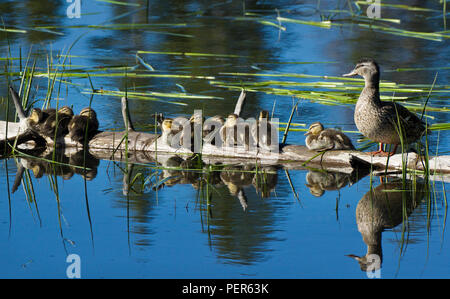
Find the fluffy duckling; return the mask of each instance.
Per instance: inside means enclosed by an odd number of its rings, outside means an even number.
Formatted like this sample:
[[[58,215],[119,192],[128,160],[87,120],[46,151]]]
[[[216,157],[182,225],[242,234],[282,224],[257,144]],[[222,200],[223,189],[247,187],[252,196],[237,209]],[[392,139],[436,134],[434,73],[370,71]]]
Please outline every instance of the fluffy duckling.
[[[253,139],[258,147],[262,149],[268,150],[270,151],[272,144],[272,125],[271,127],[269,112],[265,110],[261,110],[259,114],[256,124],[252,128],[252,135]]]
[[[238,138],[237,125],[238,119],[238,115],[234,114],[230,114],[226,119],[224,124],[221,128],[220,131],[220,135],[222,140],[222,144],[226,146],[233,146],[237,144]]]
[[[354,150],[354,147],[351,141],[346,135],[339,131],[334,129],[324,129],[323,125],[319,122],[315,122],[309,126],[308,132],[304,134],[307,136],[305,142],[308,149],[317,151],[332,150]]]
[[[162,132],[162,134],[160,138],[158,138],[162,141],[163,145],[168,146],[170,147],[172,142],[173,134],[174,136],[172,129],[173,119],[171,118],[165,118],[162,122],[161,126]]]
[[[376,155],[380,154],[385,156],[394,154],[399,144],[401,144],[401,139],[403,139],[405,144],[412,143],[420,139],[427,129],[422,120],[409,110],[398,103],[381,101],[379,90],[380,72],[378,64],[372,59],[365,58],[359,61],[352,72],[342,76],[352,76],[359,75],[365,79],[365,86],[360,95],[355,107],[354,118],[355,123],[359,131],[366,137],[373,141],[380,143],[379,150],[371,153],[372,155]],[[383,144],[394,144],[394,149],[392,153],[386,153],[383,149]],[[398,136],[401,131],[403,136]]]
[[[221,116],[220,115],[216,115],[214,116],[209,118],[204,122],[203,127],[203,140],[205,143],[209,143],[220,147],[221,145],[221,140],[220,138],[216,138],[218,134],[218,133],[225,123],[225,119]]]
[[[56,112],[56,110],[52,108],[43,110],[39,108],[33,108],[30,113],[30,114],[27,119],[28,126],[34,131],[40,134],[44,133],[43,132],[43,126],[49,115],[57,113]]]
[[[49,113],[42,126],[42,134],[53,139],[55,139],[64,136],[68,133],[68,126],[73,116],[73,112],[71,108],[67,106],[63,106],[55,112]]]
[[[182,133],[181,136],[180,143],[183,147],[185,140],[190,140],[190,148],[193,152],[195,148],[196,149],[200,152],[201,142],[203,137],[202,134],[202,126],[204,119],[201,114],[197,113],[195,113],[190,117],[189,122],[190,127],[189,130],[185,128]],[[198,136],[196,136],[196,128],[198,128]]]
[[[69,131],[69,135],[72,140],[80,143],[84,143],[85,139],[90,140],[95,134],[98,130],[99,124],[97,118],[96,112],[88,107],[81,110],[80,114],[73,116],[68,126]]]

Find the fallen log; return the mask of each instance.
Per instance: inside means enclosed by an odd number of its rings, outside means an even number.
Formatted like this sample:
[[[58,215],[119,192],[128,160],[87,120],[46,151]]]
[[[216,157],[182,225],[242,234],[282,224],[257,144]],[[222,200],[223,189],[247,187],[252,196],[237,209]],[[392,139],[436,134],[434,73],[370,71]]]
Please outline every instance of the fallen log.
[[[289,168],[305,166],[344,170],[350,172],[354,169],[352,162],[353,156],[368,163],[376,176],[392,172],[403,171],[405,164],[408,169],[424,171],[426,164],[420,156],[412,152],[394,155],[388,158],[384,157],[373,157],[363,152],[342,150],[325,152],[319,155],[316,151],[311,151],[302,145],[281,145],[278,152],[268,152],[257,149],[249,151],[238,147],[217,147],[210,144],[205,144],[201,151],[202,160],[207,164],[221,163],[252,163],[256,161],[262,165],[279,165]],[[163,154],[180,155],[186,158],[194,154],[187,148],[173,148],[162,143],[159,134],[155,134],[135,131],[131,121],[126,98],[122,100],[122,113],[127,130],[121,132],[111,131],[98,132],[88,143],[88,149],[90,153],[103,159],[122,160],[125,155],[132,156],[139,156],[140,163],[155,161],[157,156]],[[19,123],[0,121],[0,149],[10,147],[14,144],[27,148],[35,146],[42,146],[42,142],[37,142],[26,128],[23,109],[19,116]],[[450,175],[450,156],[435,156],[428,161],[430,174]],[[64,148],[78,151],[83,149],[82,145],[66,136],[57,140],[45,139],[47,148]],[[246,93],[242,92],[235,108],[234,112],[240,114]],[[21,106],[18,97],[12,90],[12,96],[16,109]],[[0,155],[3,155],[5,151],[1,151]]]

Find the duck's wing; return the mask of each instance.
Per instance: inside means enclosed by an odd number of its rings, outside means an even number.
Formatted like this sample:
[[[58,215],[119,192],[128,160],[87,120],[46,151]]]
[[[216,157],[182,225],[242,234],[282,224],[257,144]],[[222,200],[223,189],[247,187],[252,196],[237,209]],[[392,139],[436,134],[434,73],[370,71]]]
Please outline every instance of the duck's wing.
[[[329,128],[321,132],[319,139],[322,135],[322,139],[326,140],[330,145],[332,148],[330,149],[354,149],[354,147],[349,137],[347,136],[343,133],[341,131]]]
[[[327,135],[321,134],[320,135],[314,138],[314,137],[309,139],[309,144],[308,148],[311,150],[320,151],[330,150],[334,148],[334,144],[331,139]]]
[[[402,127],[401,129],[404,130],[406,135],[412,137],[413,140],[419,137],[425,132],[426,128],[425,124],[417,115],[398,103],[388,102],[383,102],[382,113],[386,115],[388,114],[396,127],[400,123]]]

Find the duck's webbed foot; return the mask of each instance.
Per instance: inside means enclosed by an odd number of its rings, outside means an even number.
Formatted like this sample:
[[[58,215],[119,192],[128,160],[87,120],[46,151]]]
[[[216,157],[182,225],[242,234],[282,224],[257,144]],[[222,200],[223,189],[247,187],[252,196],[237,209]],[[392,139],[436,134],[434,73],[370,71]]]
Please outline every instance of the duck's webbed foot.
[[[373,156],[388,157],[392,156],[396,153],[397,147],[397,145],[395,145],[394,150],[391,152],[387,152],[383,150],[383,145],[381,142],[379,148],[377,151],[369,152],[369,154]]]

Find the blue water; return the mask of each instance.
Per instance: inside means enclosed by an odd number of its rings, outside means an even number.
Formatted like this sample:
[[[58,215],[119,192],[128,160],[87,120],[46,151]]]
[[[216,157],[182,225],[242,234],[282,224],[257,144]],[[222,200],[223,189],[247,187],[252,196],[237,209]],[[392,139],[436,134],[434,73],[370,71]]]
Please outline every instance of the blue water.
[[[215,187],[209,204],[191,184],[177,184],[154,191],[147,185],[138,193],[130,191],[127,197],[123,191],[123,164],[100,159],[95,179],[86,182],[78,173],[67,180],[57,177],[57,193],[50,183],[50,177],[35,178],[31,171],[35,200],[28,200],[22,184],[15,193],[11,191],[17,168],[14,159],[0,161],[0,278],[67,278],[67,256],[76,253],[81,259],[81,278],[367,278],[367,274],[349,254],[364,256],[368,248],[357,226],[356,206],[372,185],[369,176],[339,190],[325,191],[321,197],[314,196],[306,185],[307,170],[289,170],[296,197],[283,168],[277,169],[277,184],[266,199],[251,185],[243,186],[248,201],[246,210],[223,184]],[[36,1],[30,2],[2,1],[0,8],[6,26],[27,29],[27,34],[0,33],[1,58],[7,57],[9,39],[11,56],[18,57],[20,48],[24,57],[33,43],[33,51],[40,52],[37,65],[46,71],[46,54],[65,52],[79,36],[71,51],[71,63],[89,69],[105,66],[136,66],[135,51],[193,52],[240,55],[244,57],[228,58],[141,54],[160,73],[211,76],[227,82],[277,80],[303,82],[324,80],[277,77],[234,77],[222,73],[290,73],[337,76],[350,71],[360,56],[373,56],[382,66],[382,79],[399,83],[432,84],[436,70],[403,72],[389,71],[401,67],[446,67],[450,41],[436,42],[346,27],[326,29],[305,25],[284,23],[286,31],[254,22],[233,20],[242,14],[242,1],[232,1],[216,6],[190,1],[183,5],[175,1],[152,1],[148,19],[150,23],[185,23],[186,26],[159,30],[159,34],[145,30],[121,30],[74,28],[51,28],[64,36],[28,30],[37,24],[69,26],[104,23],[145,23],[147,19],[145,8],[110,22],[112,18],[132,11],[137,8],[94,1],[84,1],[80,20],[65,17],[66,1]],[[437,178],[428,199],[423,199],[404,222],[382,232],[382,259],[381,278],[450,278],[449,237],[446,222],[445,190],[450,187]],[[226,114],[233,110],[239,92],[217,87],[202,79],[156,78],[129,78],[126,84],[123,78],[92,77],[93,87],[114,90],[144,86],[146,91],[181,92],[180,85],[189,93],[223,97],[223,100],[178,100],[187,106],[131,99],[130,107],[136,127],[144,132],[152,129],[154,111],[173,116],[188,116],[196,109],[203,109],[205,115]],[[327,126],[354,131],[353,105],[329,106],[302,99],[292,122],[308,124],[319,119]],[[319,14],[314,12],[316,1],[301,4],[261,1],[246,1],[246,11],[276,16],[275,7],[286,17],[319,21]],[[252,117],[259,109],[274,110],[274,117],[287,122],[293,103],[292,97],[255,92],[247,95],[243,117]],[[424,13],[383,8],[383,18],[401,18],[403,28],[420,31],[443,31],[443,25],[438,12]],[[101,129],[105,130],[123,127],[120,111],[120,98],[95,95],[91,106],[98,111]],[[78,111],[89,103],[90,96],[82,92],[91,88],[88,78],[71,80],[79,85],[61,85],[61,101]],[[448,132],[442,131],[430,137],[430,152],[444,154],[449,151]],[[31,93],[40,105],[45,95],[46,79]],[[303,132],[291,131],[288,138],[289,143],[304,144]],[[448,113],[429,112],[431,122],[448,122]],[[449,69],[440,69],[437,84],[448,85],[450,74]],[[0,94],[4,111],[7,91],[5,77],[1,76]],[[432,96],[429,105],[443,107],[447,99]],[[437,2],[412,4],[441,10]],[[321,9],[343,8],[346,3],[333,5],[321,3]],[[148,177],[153,170],[150,165],[139,170]],[[315,64],[286,64],[286,62],[334,62]],[[357,146],[359,134],[348,134]],[[167,32],[194,36],[188,37],[168,35]],[[374,177],[373,186],[379,186],[379,179]],[[13,84],[20,84],[16,75]]]

